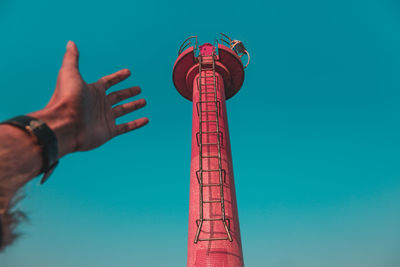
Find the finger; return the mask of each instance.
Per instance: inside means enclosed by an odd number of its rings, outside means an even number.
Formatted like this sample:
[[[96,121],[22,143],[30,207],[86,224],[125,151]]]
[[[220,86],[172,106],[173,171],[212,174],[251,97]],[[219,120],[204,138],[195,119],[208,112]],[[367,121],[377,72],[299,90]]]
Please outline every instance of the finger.
[[[129,98],[137,95],[141,92],[141,88],[137,86],[135,87],[133,87],[117,91],[110,93],[107,97],[112,106],[113,105],[119,102]]]
[[[112,86],[128,78],[130,75],[131,74],[129,70],[127,69],[123,69],[112,74],[105,76],[100,79],[99,79],[98,83],[104,86],[106,90]]]
[[[120,135],[128,132],[139,128],[144,126],[145,125],[149,122],[148,118],[144,117],[130,122],[118,125],[117,126],[117,131],[116,135]]]
[[[78,69],[79,53],[79,52],[76,45],[73,41],[69,41],[67,44],[67,48],[65,53],[62,65],[62,68],[66,68],[69,67],[73,68]]]
[[[117,106],[113,108],[114,118],[117,118],[127,114],[131,112],[141,108],[145,106],[146,104],[146,103],[145,99],[142,99],[138,100],[120,105]]]

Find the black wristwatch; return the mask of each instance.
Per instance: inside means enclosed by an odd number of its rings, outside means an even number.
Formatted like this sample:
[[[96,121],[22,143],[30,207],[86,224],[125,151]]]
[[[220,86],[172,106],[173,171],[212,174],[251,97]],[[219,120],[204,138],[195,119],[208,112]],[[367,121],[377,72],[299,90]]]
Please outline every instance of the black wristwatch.
[[[58,163],[58,144],[57,139],[55,134],[47,125],[44,121],[29,116],[21,115],[23,116],[18,116],[0,123],[1,124],[6,124],[14,126],[19,128],[23,130],[29,134],[35,136],[42,151],[43,165],[41,170],[44,174],[40,182],[41,185],[47,180],[57,165]]]

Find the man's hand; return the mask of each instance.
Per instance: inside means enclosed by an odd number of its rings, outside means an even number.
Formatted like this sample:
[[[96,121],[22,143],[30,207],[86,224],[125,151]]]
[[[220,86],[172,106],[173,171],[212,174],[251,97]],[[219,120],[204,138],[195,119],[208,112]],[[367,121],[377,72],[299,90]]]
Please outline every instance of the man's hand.
[[[119,102],[139,94],[141,88],[133,87],[106,94],[106,90],[129,77],[130,71],[125,69],[104,77],[92,84],[87,84],[80,75],[78,67],[78,60],[79,54],[76,46],[73,42],[69,42],[58,77],[55,92],[45,108],[29,115],[42,120],[53,130],[57,137],[59,149],[58,157],[60,158],[66,154],[77,151],[89,150],[99,146],[114,137],[141,127],[148,122],[148,118],[141,118],[124,124],[116,125],[115,120],[119,117],[145,106],[146,102],[142,99],[127,103],[118,105]],[[12,243],[17,235],[12,231],[23,216],[19,211],[12,211],[13,202],[11,201],[21,187],[41,172],[43,164],[42,151],[33,137],[12,125],[0,125],[0,230],[2,230],[0,245],[0,251],[6,246]]]
[[[45,109],[31,114],[32,116],[44,120],[55,132],[59,141],[59,157],[72,152],[89,150],[97,147],[116,136],[133,130],[143,126],[148,123],[148,118],[142,118],[126,123],[118,125],[115,122],[117,118],[140,108],[146,105],[146,101],[142,99],[120,105],[116,105],[121,101],[140,94],[140,88],[136,86],[114,92],[107,95],[106,92],[110,87],[126,79],[130,76],[130,71],[126,69],[121,70],[115,73],[103,77],[96,82],[88,85],[81,77],[78,66],[79,53],[75,44],[71,40],[67,45],[67,50],[64,57],[62,66],[59,73],[55,91],[51,99]]]

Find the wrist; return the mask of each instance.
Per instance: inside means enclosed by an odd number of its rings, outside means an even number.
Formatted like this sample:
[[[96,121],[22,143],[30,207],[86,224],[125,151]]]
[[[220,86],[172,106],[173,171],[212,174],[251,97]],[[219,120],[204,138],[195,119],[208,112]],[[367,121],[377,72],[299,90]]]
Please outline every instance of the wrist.
[[[75,136],[76,138],[75,130],[76,128],[71,117],[67,116],[63,116],[64,113],[62,108],[52,107],[47,107],[43,109],[29,114],[27,115],[41,120],[45,122],[50,129],[54,132],[57,138],[58,144],[58,159],[67,154],[75,151],[76,145]]]

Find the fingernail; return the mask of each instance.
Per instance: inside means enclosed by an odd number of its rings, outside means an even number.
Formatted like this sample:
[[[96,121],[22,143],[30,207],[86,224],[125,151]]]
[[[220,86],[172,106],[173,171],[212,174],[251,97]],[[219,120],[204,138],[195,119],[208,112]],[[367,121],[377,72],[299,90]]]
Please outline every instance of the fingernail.
[[[66,45],[67,50],[72,47],[73,43],[72,41],[68,41],[67,46]]]

